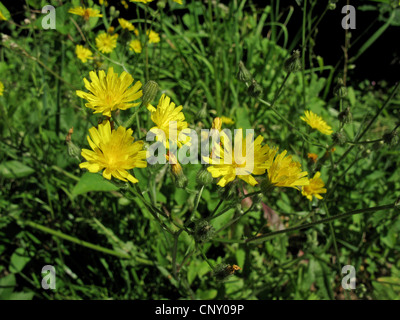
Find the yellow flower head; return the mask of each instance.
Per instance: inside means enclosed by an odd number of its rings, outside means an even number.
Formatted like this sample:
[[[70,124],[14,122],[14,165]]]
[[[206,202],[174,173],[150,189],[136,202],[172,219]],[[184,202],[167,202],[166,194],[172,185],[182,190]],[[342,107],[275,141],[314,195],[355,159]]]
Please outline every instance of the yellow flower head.
[[[302,195],[306,196],[311,202],[313,194],[317,199],[323,199],[323,197],[319,194],[324,193],[326,193],[328,189],[324,188],[324,183],[322,179],[320,177],[320,172],[316,172],[313,178],[309,180],[309,185],[306,185],[302,187]]]
[[[130,30],[128,31],[132,31],[136,28],[133,25],[133,24],[126,20],[122,18],[119,18],[118,21],[122,28],[125,29]]]
[[[4,86],[2,82],[0,80],[0,96],[3,96],[4,88]]]
[[[311,111],[305,111],[305,117],[300,117],[300,119],[306,122],[311,128],[316,129],[322,133],[327,135],[331,135],[333,131],[331,127],[327,125],[327,123],[319,116],[315,114]]]
[[[236,176],[253,186],[259,183],[252,175],[262,175],[271,165],[277,149],[271,148],[267,145],[263,146],[261,144],[263,137],[259,135],[253,142],[254,134],[248,134],[244,140],[242,136],[242,130],[237,130],[235,134],[234,145],[232,149],[232,142],[223,130],[220,134],[221,144],[215,143],[212,158],[203,157],[203,160],[211,165],[206,169],[211,173],[214,178],[222,177],[217,184],[223,188],[228,183],[234,180]],[[220,163],[215,164],[216,161]]]
[[[136,184],[139,181],[131,175],[127,170],[135,168],[143,168],[147,166],[146,157],[147,153],[143,148],[144,141],[133,142],[134,138],[132,136],[133,131],[120,126],[117,130],[112,130],[109,121],[105,121],[97,127],[99,128],[92,127],[89,131],[90,137],[86,136],[92,150],[83,149],[81,154],[87,161],[80,164],[80,168],[85,168],[94,173],[98,172],[104,169],[103,173],[103,177],[110,180],[112,176],[123,181],[129,181]]]
[[[182,0],[172,0],[175,2],[182,5],[182,3],[183,5]]]
[[[106,75],[104,70],[100,70],[98,76],[93,70],[89,74],[92,82],[90,82],[84,77],[85,88],[91,92],[87,93],[77,89],[76,94],[82,98],[88,100],[85,106],[94,110],[94,113],[101,113],[106,116],[111,117],[111,112],[118,109],[125,110],[129,108],[138,106],[141,103],[131,103],[142,96],[142,90],[139,90],[143,84],[138,80],[132,87],[128,88],[134,81],[133,77],[125,71],[118,78],[118,74],[114,72],[112,67],[109,67],[107,75]]]
[[[103,53],[111,53],[116,46],[117,46],[117,42],[118,34],[111,35],[107,33],[101,33],[95,38],[97,48]]]
[[[136,53],[141,53],[142,49],[142,47],[140,41],[137,39],[132,40],[129,44],[130,50],[130,51],[134,51]]]
[[[159,34],[155,32],[152,30],[147,30],[146,34],[149,36],[149,40],[148,43],[156,43],[160,42],[160,38]]]
[[[162,141],[165,147],[169,149],[169,139],[179,147],[180,147],[184,144],[189,143],[190,137],[186,136],[185,141],[180,141],[179,136],[182,131],[184,134],[188,126],[184,115],[181,111],[183,107],[181,106],[175,107],[175,103],[171,102],[171,98],[163,94],[160,99],[158,104],[156,110],[151,113],[151,120],[157,125],[150,129],[156,136],[156,141]],[[165,137],[159,132],[164,133]],[[172,124],[176,121],[176,125]]]
[[[272,164],[268,169],[268,177],[271,184],[278,187],[289,187],[294,188],[299,190],[299,186],[309,185],[309,181],[307,177],[305,177],[308,173],[304,171],[303,173],[301,170],[301,164],[298,162],[293,160],[291,155],[286,157],[287,151],[285,150],[276,156]]]
[[[99,10],[90,8],[84,8],[80,6],[78,7],[69,9],[69,11],[68,12],[73,14],[82,16],[86,21],[90,19],[88,18],[95,17],[102,17],[102,15]]]
[[[86,63],[88,59],[93,59],[92,54],[92,52],[88,49],[84,47],[81,45],[77,45],[75,51],[78,58],[84,63]]]
[[[231,125],[235,123],[233,119],[229,118],[230,117],[221,116],[222,125],[223,124]]]

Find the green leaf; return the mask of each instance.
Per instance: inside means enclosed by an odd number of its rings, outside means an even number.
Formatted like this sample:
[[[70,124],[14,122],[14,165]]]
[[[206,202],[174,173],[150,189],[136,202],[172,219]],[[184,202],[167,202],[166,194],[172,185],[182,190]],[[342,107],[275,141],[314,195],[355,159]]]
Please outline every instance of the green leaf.
[[[115,191],[119,189],[119,188],[106,180],[102,176],[98,174],[88,172],[83,175],[78,183],[77,183],[72,191],[72,195],[75,196],[89,192],[94,191],[100,191],[104,192]]]
[[[3,2],[0,2],[0,10],[2,14],[3,14],[7,21],[8,20],[12,17],[11,16],[10,13],[6,7],[1,3]]]
[[[15,292],[10,295],[9,300],[32,300],[33,296],[34,296],[34,292]]]
[[[13,254],[12,254],[10,262],[10,272],[15,273],[22,271],[25,266],[31,259],[24,248],[17,248]]]
[[[35,170],[28,166],[27,166],[21,162],[15,160],[11,160],[0,164],[0,176],[4,177],[5,178],[13,179],[25,177],[30,175],[35,172]]]
[[[14,274],[10,274],[0,279],[0,300],[9,300],[12,294],[13,290],[16,285],[16,281],[15,276]]]

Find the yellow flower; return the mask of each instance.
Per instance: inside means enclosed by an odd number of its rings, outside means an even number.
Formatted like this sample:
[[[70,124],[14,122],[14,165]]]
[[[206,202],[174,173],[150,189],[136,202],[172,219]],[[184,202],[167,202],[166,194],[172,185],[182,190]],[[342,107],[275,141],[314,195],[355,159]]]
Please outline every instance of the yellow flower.
[[[80,90],[75,91],[77,95],[82,98],[88,100],[85,106],[94,110],[94,113],[101,113],[106,116],[111,117],[111,111],[118,109],[125,110],[129,108],[138,106],[141,103],[130,103],[138,99],[142,96],[142,90],[139,90],[143,84],[138,80],[132,87],[128,88],[134,81],[133,77],[125,71],[118,78],[118,74],[114,72],[112,67],[110,67],[106,76],[104,69],[99,71],[99,76],[93,71],[89,72],[91,83],[84,77],[85,88],[91,92],[87,93]]]
[[[285,149],[284,151],[276,156],[272,164],[268,169],[268,177],[271,184],[278,187],[291,187],[299,190],[299,186],[309,185],[309,181],[307,177],[304,177],[308,174],[306,171],[302,172],[300,163],[292,159],[292,156],[285,157],[287,152]]]
[[[221,144],[215,143],[213,150],[214,155],[211,158],[205,157],[202,159],[211,165],[207,169],[215,179],[222,176],[218,183],[219,186],[223,187],[228,183],[234,180],[236,176],[253,186],[259,183],[252,175],[262,175],[271,166],[273,158],[277,151],[277,149],[273,148],[271,149],[268,145],[262,146],[261,143],[264,137],[258,136],[253,142],[254,134],[248,134],[244,140],[242,136],[242,130],[237,130],[235,136],[233,149],[231,141],[223,130],[220,135],[221,139]],[[238,155],[243,157],[243,159],[237,159]],[[216,160],[220,164],[215,164]],[[242,150],[240,154],[240,145]],[[250,149],[246,149],[248,145]]]
[[[132,2],[148,3],[152,2],[153,1],[155,0],[129,0]]]
[[[116,47],[117,43],[118,34],[111,35],[106,33],[100,33],[96,38],[96,45],[99,50],[104,53],[111,53],[115,47]]]
[[[182,5],[182,0],[172,0],[175,2]]]
[[[102,15],[99,10],[90,8],[84,8],[80,6],[78,7],[69,9],[69,11],[68,12],[73,14],[82,16],[86,21],[90,19],[88,18],[95,17],[102,17]]]
[[[235,123],[236,122],[232,119],[228,117],[222,116],[221,117],[222,124],[224,124],[231,125]]]
[[[147,166],[146,157],[147,152],[143,148],[144,141],[133,142],[134,138],[132,136],[133,130],[119,126],[117,130],[112,130],[109,121],[105,121],[97,127],[99,128],[92,127],[89,131],[90,137],[86,136],[89,144],[93,151],[84,148],[80,154],[88,161],[80,164],[80,168],[85,168],[94,173],[98,172],[104,169],[103,173],[103,177],[110,180],[112,176],[123,181],[129,181],[136,184],[139,181],[131,175],[127,170],[135,168],[144,168]]]
[[[300,117],[300,119],[306,122],[311,128],[316,129],[322,133],[327,135],[331,135],[333,131],[331,127],[327,125],[327,123],[319,116],[315,114],[311,111],[305,111],[305,117]]]
[[[128,31],[132,31],[136,28],[133,25],[133,24],[126,20],[122,18],[119,18],[118,21],[122,28],[125,29],[130,30]]]
[[[2,20],[7,21],[7,19],[1,11],[0,9],[0,22]]]
[[[152,30],[147,30],[146,34],[149,36],[149,40],[148,43],[156,43],[160,42],[160,38],[159,34],[155,32]]]
[[[136,53],[141,53],[142,49],[142,47],[140,41],[136,39],[133,40],[129,43],[130,51],[134,51]]]
[[[184,144],[189,143],[190,137],[186,136],[185,141],[179,141],[179,135],[182,131],[184,134],[188,126],[184,115],[181,111],[183,107],[181,106],[175,107],[175,103],[171,102],[171,98],[163,94],[160,99],[155,111],[151,113],[151,120],[157,125],[149,130],[156,135],[156,141],[162,141],[165,147],[169,149],[169,140],[174,143],[180,148]],[[176,122],[176,125],[171,124],[171,129],[170,126],[170,122]],[[164,133],[165,137],[161,134]]]
[[[4,86],[2,82],[0,80],[0,96],[3,96],[4,88]]]
[[[217,129],[215,130],[221,131],[222,126],[222,122],[223,123],[221,118],[217,117],[215,118],[214,119],[212,125],[212,129]]]
[[[313,194],[317,199],[323,199],[323,197],[319,194],[324,193],[326,193],[328,189],[324,188],[324,183],[322,179],[320,177],[320,172],[316,172],[313,178],[309,180],[309,185],[306,185],[302,187],[302,195],[306,196],[311,202]]]
[[[78,58],[84,63],[86,63],[88,59],[93,59],[92,54],[92,52],[88,49],[84,47],[81,45],[77,45],[76,47],[76,51],[75,51]]]
[[[101,5],[105,4],[103,5],[107,7],[108,5],[108,1],[106,0],[99,0],[99,4]]]

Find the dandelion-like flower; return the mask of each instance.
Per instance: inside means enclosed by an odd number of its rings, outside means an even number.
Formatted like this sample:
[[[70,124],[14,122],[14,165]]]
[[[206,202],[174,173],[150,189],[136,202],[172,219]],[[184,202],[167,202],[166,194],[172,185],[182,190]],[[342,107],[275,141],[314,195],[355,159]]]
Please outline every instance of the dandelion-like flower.
[[[139,90],[143,84],[138,80],[132,87],[128,88],[134,81],[133,77],[125,71],[118,77],[111,66],[106,75],[104,70],[100,70],[98,75],[93,70],[89,74],[91,82],[84,78],[85,88],[90,91],[89,93],[79,90],[75,93],[80,97],[88,101],[85,106],[94,110],[94,113],[101,113],[106,116],[111,117],[111,112],[118,109],[125,110],[132,107],[139,106],[139,102],[131,103],[141,97],[142,97],[142,90]]]
[[[123,181],[129,181],[136,184],[139,181],[131,175],[128,171],[134,168],[145,168],[147,165],[146,159],[147,151],[143,150],[144,141],[138,141],[134,142],[132,135],[133,131],[120,126],[117,130],[112,130],[109,121],[105,121],[97,127],[99,128],[92,127],[89,131],[90,136],[86,136],[92,150],[83,149],[80,155],[88,161],[80,164],[80,168],[85,168],[94,173],[98,172],[104,169],[103,173],[103,177],[110,180],[112,176]]]
[[[331,127],[319,116],[315,114],[311,111],[305,111],[305,117],[301,116],[300,119],[306,122],[310,127],[319,131],[324,134],[329,135],[331,135],[333,131]]]
[[[147,30],[146,34],[148,35],[149,39],[148,43],[150,44],[151,43],[156,43],[160,42],[160,38],[159,34],[155,32],[152,30]]]
[[[95,17],[102,17],[102,15],[99,10],[91,8],[85,8],[80,6],[78,7],[69,9],[69,11],[67,12],[77,15],[82,16],[86,21],[90,19],[88,18]]]
[[[111,35],[107,33],[101,33],[95,38],[97,48],[103,53],[111,53],[113,50],[117,45],[118,34]]]
[[[134,51],[136,53],[141,53],[142,51],[142,47],[140,41],[137,39],[132,40],[129,44],[130,50],[130,51]]]
[[[180,148],[183,144],[189,143],[190,137],[186,136],[185,141],[179,141],[179,136],[181,132],[185,133],[185,132],[188,127],[184,114],[180,111],[184,108],[181,106],[175,107],[175,103],[171,102],[171,98],[163,94],[160,99],[158,104],[156,110],[151,113],[151,120],[157,125],[150,129],[156,136],[156,141],[162,141],[165,147],[169,149],[169,140],[174,143]],[[161,135],[159,131],[164,132],[165,138]],[[176,122],[176,126],[171,125],[170,126],[171,122]]]
[[[254,134],[248,134],[244,140],[242,136],[242,130],[237,130],[235,136],[233,149],[229,138],[222,130],[220,134],[221,140],[221,144],[215,143],[213,150],[214,155],[210,158],[204,157],[202,159],[211,165],[206,169],[212,174],[213,178],[222,177],[217,184],[222,187],[234,180],[236,176],[249,184],[253,186],[259,183],[252,175],[262,175],[271,164],[277,149],[273,148],[271,149],[268,145],[262,146],[263,136],[258,136],[253,142]],[[237,159],[237,156],[241,156],[241,159]]]
[[[275,186],[280,187],[289,187],[294,188],[299,190],[299,186],[304,186],[309,184],[309,181],[307,177],[304,177],[308,174],[306,171],[302,172],[301,169],[301,164],[298,162],[293,160],[291,155],[286,157],[287,151],[285,150],[276,156],[272,164],[268,169],[268,178],[270,183]]]
[[[134,31],[135,29],[135,28],[132,23],[122,18],[119,18],[118,21],[122,28],[125,29],[126,29],[130,31]]]
[[[323,187],[325,186],[323,180],[320,178],[321,174],[320,172],[316,172],[313,178],[309,180],[309,185],[306,185],[302,187],[302,195],[306,196],[311,202],[313,194],[317,199],[323,199],[323,197],[319,194],[328,192],[327,191],[327,189]]]
[[[4,86],[2,82],[0,80],[0,96],[3,96],[4,88]]]
[[[81,45],[77,45],[75,51],[78,58],[84,63],[85,63],[89,60],[87,59],[93,59],[92,54],[92,52],[88,49],[84,47]]]

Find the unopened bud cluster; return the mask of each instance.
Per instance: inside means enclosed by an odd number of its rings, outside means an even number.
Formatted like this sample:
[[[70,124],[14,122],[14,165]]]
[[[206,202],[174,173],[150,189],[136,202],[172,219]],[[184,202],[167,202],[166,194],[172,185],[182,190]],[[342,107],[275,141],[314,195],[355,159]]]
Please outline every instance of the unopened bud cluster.
[[[209,240],[214,236],[215,230],[213,226],[206,220],[199,220],[195,222],[195,226],[193,235],[196,241],[196,242],[201,243],[207,242]]]

